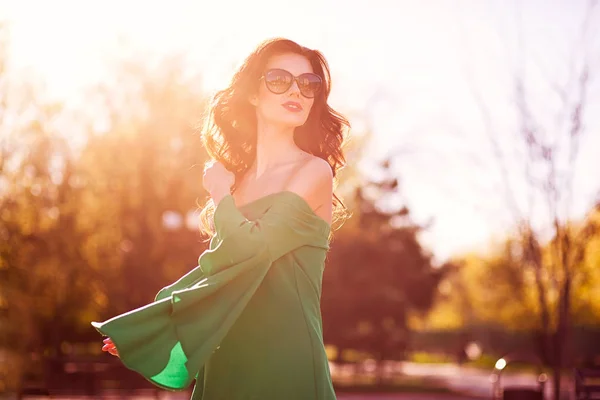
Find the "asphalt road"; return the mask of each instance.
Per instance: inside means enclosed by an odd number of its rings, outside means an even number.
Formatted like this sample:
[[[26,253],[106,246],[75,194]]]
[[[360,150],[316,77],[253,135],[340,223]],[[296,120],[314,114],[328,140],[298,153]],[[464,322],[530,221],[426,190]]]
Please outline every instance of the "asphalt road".
[[[387,395],[381,394],[374,394],[370,395],[338,395],[336,400],[471,400],[475,398],[469,397],[457,395],[433,394],[391,394]]]
[[[337,396],[337,400],[472,400],[472,397],[468,397],[456,395],[424,394],[341,394]],[[177,395],[161,396],[161,400],[188,400],[189,396]],[[53,397],[54,400],[77,400],[92,399],[88,397]],[[154,398],[150,396],[136,396],[128,399],[129,400],[154,400]],[[47,400],[47,397],[31,397],[27,396],[25,400]],[[106,400],[117,399],[122,399],[119,397],[111,397],[107,396],[102,398]]]
[[[492,387],[490,372],[473,368],[468,368],[453,364],[420,364],[403,362],[395,365],[394,369],[398,368],[406,376],[429,378],[434,378],[438,382],[442,382],[444,386],[454,392],[460,393],[463,395],[406,393],[398,394],[338,394],[338,400],[465,400],[490,398]],[[502,376],[501,387],[506,388],[511,386],[528,387],[538,387],[537,376],[530,374],[516,373],[518,374],[506,374]],[[180,394],[169,394],[161,396],[161,400],[187,400],[190,395]],[[133,400],[153,400],[153,397],[140,395],[129,398]],[[567,380],[563,384],[563,388],[567,391],[571,391],[572,382]],[[62,397],[55,400],[80,400],[86,397]],[[546,396],[550,399],[551,390],[550,383],[546,388]],[[105,399],[118,399],[119,397],[112,397],[106,396]],[[26,397],[31,400],[35,397]]]

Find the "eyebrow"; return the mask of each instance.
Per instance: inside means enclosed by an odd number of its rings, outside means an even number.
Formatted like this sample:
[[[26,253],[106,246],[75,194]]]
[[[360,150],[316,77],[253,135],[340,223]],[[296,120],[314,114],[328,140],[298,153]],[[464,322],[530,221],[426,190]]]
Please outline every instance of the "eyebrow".
[[[293,72],[288,69],[280,67],[272,66],[274,67],[269,67],[264,69],[265,73],[266,72],[273,69],[277,69],[286,71],[297,77],[298,76],[309,73],[312,74],[319,75],[319,74],[313,71],[308,71],[302,72],[298,74],[294,74]]]

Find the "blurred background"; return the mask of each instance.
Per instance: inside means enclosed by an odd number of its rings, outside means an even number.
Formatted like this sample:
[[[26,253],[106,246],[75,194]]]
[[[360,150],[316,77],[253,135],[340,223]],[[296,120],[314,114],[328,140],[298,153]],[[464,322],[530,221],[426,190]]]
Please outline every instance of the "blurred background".
[[[172,1],[66,1],[0,0],[0,392],[7,396],[50,393],[77,396],[117,393],[128,399],[152,387],[101,350],[101,336],[89,325],[148,303],[159,289],[193,268],[208,242],[199,233],[198,211],[208,197],[201,184],[205,157],[198,130],[210,94],[223,87],[244,58],[264,39],[281,35],[324,53],[332,68],[333,84],[330,105],[349,117],[352,127],[346,149],[348,166],[342,171],[336,191],[354,215],[335,234],[323,279],[322,307],[326,344],[338,393],[427,392],[439,398],[453,392],[490,398],[501,385],[544,385],[547,396],[569,398],[576,388],[574,369],[598,364],[600,341],[600,4],[586,0],[470,0],[345,2],[308,0],[293,4],[272,0]]]

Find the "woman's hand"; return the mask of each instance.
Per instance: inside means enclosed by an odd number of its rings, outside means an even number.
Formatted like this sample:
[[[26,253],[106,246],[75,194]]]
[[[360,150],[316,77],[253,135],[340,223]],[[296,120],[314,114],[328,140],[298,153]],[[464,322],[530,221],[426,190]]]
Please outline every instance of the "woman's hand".
[[[215,206],[227,195],[231,194],[231,188],[235,181],[235,175],[229,171],[219,162],[215,162],[205,167],[203,179],[203,186],[209,193],[214,202]]]
[[[106,338],[102,341],[105,343],[103,347],[102,346],[102,351],[106,351],[110,353],[112,355],[119,357],[119,354],[117,350],[115,345],[110,338]]]

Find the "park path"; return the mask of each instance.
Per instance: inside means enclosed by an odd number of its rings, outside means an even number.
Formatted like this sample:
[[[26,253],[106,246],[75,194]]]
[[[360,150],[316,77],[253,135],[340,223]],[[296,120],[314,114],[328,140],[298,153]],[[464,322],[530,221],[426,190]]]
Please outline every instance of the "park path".
[[[398,363],[403,373],[409,376],[426,378],[428,377],[435,378],[442,382],[447,388],[453,391],[473,395],[479,397],[490,398],[492,391],[491,370],[484,370],[476,368],[466,367],[455,364],[422,364],[406,362]],[[539,388],[536,374],[519,372],[519,373],[504,372],[501,377],[501,387],[505,388],[510,387]],[[562,389],[566,392],[562,395],[567,395],[567,392],[571,392],[573,383],[571,379],[565,378],[562,383]],[[552,394],[552,389],[549,380],[545,386],[545,394],[546,398],[551,398]]]
[[[471,400],[474,398],[457,395],[421,394],[341,394],[337,396],[337,400]],[[174,395],[161,396],[161,400],[188,400],[190,396]],[[53,397],[53,400],[78,400],[93,399],[90,397],[85,397]],[[132,396],[126,400],[154,400],[153,396]],[[25,400],[47,400],[47,397],[40,397],[28,396]],[[113,397],[108,396],[102,398],[105,400],[122,400],[122,398],[117,396]]]
[[[490,379],[491,371],[466,367],[455,364],[427,364],[404,362],[400,362],[392,367],[406,376],[422,378],[433,378],[437,382],[458,394],[442,394],[438,393],[428,394],[412,393],[390,394],[338,394],[337,400],[462,400],[487,399],[491,398],[492,384]],[[505,373],[502,377],[502,387],[537,387],[536,375],[529,373]],[[183,393],[165,393],[160,396],[160,400],[187,400],[190,396]],[[154,400],[154,397],[140,394],[139,396],[132,396],[127,400]],[[61,397],[54,400],[81,400],[86,397]],[[572,382],[566,379],[562,387],[571,392]],[[545,392],[547,398],[551,398],[551,385],[547,384]],[[103,396],[107,400],[115,400],[121,397]],[[28,400],[34,400],[36,397],[27,397]]]

